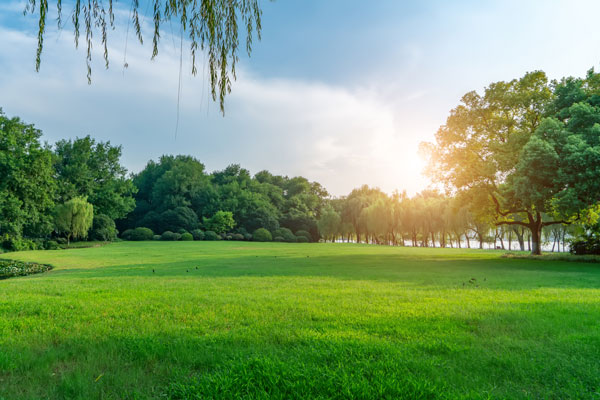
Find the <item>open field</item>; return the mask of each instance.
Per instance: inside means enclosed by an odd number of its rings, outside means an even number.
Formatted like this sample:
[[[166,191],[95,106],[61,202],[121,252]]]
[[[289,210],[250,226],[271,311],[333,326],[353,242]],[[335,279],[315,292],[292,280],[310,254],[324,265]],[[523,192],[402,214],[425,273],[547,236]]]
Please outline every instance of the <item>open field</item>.
[[[96,248],[2,254],[2,257],[52,264],[55,268],[48,273],[0,281],[0,399],[77,398],[85,399],[156,398],[190,399],[213,398],[589,398],[600,398],[600,268],[598,264],[501,258],[501,252],[471,250],[404,248],[338,244],[299,244],[232,242],[124,242]]]

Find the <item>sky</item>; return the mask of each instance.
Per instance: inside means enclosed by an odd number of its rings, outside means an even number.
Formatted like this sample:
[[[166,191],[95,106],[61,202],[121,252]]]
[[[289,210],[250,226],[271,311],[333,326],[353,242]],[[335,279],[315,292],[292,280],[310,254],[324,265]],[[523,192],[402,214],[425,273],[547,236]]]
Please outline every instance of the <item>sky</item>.
[[[597,24],[600,2],[578,0],[564,1],[542,0],[454,1],[262,0],[262,41],[255,41],[251,57],[241,54],[237,80],[226,100],[225,117],[208,97],[208,85],[202,56],[197,77],[191,75],[190,55],[184,52],[178,128],[179,36],[165,25],[158,57],[151,61],[150,34],[142,47],[127,30],[128,0],[117,2],[117,28],[109,34],[110,68],[105,70],[98,41],[93,56],[92,85],[87,84],[84,47],[75,50],[70,26],[59,32],[52,21],[56,0],[50,0],[51,10],[40,73],[35,73],[36,23],[34,15],[23,16],[24,1],[0,0],[0,107],[9,117],[17,116],[41,129],[46,142],[88,135],[123,146],[122,163],[132,172],[139,172],[151,158],[155,160],[164,154],[191,154],[205,164],[207,171],[220,170],[235,162],[253,173],[266,169],[276,174],[305,177],[323,184],[333,196],[344,195],[364,183],[390,193],[397,190],[414,194],[432,183],[422,173],[425,162],[418,154],[419,143],[434,140],[434,134],[463,95],[472,90],[480,91],[491,82],[516,78],[531,70],[544,70],[550,77],[581,76],[600,63],[600,29]],[[143,30],[150,31],[151,16],[143,17]],[[69,15],[70,2],[63,0],[64,14]]]

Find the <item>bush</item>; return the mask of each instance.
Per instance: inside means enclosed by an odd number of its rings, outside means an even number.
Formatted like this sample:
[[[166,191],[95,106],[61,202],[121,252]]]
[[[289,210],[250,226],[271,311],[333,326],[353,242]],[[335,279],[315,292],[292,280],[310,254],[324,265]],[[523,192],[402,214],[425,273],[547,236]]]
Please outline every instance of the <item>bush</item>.
[[[182,228],[183,229],[180,229],[176,232],[182,235],[186,233],[190,233],[188,231]]]
[[[273,238],[273,241],[276,242],[285,242],[285,239],[284,238],[280,236],[277,236]]]
[[[153,240],[157,241],[161,240],[161,235],[154,235],[153,238]]]
[[[278,237],[278,236],[283,238],[285,242],[296,242],[296,237],[289,228],[279,228],[273,232],[273,237]]]
[[[165,231],[161,236],[161,240],[166,241],[176,241],[180,240],[182,235],[178,234],[180,233],[176,233],[169,231]]]
[[[305,237],[309,243],[313,241],[312,235],[308,231],[304,230],[298,230],[295,234],[297,238],[301,237]],[[299,240],[298,240],[299,242],[301,241]]]
[[[183,241],[193,241],[194,239],[192,234],[188,232],[181,234],[181,236],[180,240]]]
[[[589,236],[577,238],[570,241],[570,253],[576,255],[600,255],[600,237],[593,235],[587,235]]]
[[[34,250],[38,248],[38,247],[34,241],[22,238],[15,238],[11,237],[5,239],[2,243],[3,248],[9,251],[23,251]]]
[[[196,229],[191,232],[193,237],[193,239],[198,241],[200,240],[204,240],[205,236],[204,232],[203,231],[199,229]]]
[[[246,239],[245,238],[244,235],[238,233],[230,235],[232,236],[232,240],[238,241],[242,241]]]
[[[60,248],[59,244],[55,241],[51,240],[49,240],[44,243],[44,248],[47,250],[56,250]]]
[[[252,234],[247,233],[245,234],[244,235],[244,239],[248,241],[251,241],[253,238]]]
[[[307,237],[303,236],[297,236],[296,241],[299,243],[308,243],[309,241],[309,239]]]
[[[267,242],[272,241],[272,237],[271,233],[267,230],[263,228],[259,228],[254,231],[254,232],[252,236],[254,241],[263,242]]]
[[[221,240],[221,237],[216,232],[212,231],[206,231],[204,240],[211,241],[216,241]]]
[[[116,238],[117,234],[117,230],[114,222],[111,218],[106,215],[102,214],[98,214],[93,217],[93,223],[88,235],[91,240],[104,241],[112,241]]]
[[[139,227],[134,229],[129,229],[125,231],[121,234],[121,238],[125,240],[132,241],[142,241],[153,240],[154,233],[151,229],[143,227]]]

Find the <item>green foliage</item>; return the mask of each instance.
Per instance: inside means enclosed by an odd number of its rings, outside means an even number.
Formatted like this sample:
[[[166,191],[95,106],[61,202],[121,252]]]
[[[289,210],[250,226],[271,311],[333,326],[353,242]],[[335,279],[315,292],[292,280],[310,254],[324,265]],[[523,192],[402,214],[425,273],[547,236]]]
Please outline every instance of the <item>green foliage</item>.
[[[136,190],[131,179],[127,177],[127,171],[120,163],[122,150],[120,146],[113,146],[108,142],[97,142],[89,136],[72,140],[59,140],[55,146],[55,165],[58,187],[58,198],[60,202],[65,202],[75,197],[85,197],[94,207],[95,213],[107,215],[113,220],[125,217],[135,206],[133,195]]]
[[[273,239],[274,242],[285,242],[285,239],[281,236],[275,236]]]
[[[267,242],[272,241],[272,236],[270,232],[264,228],[259,228],[253,232],[252,236],[252,240],[259,242]]]
[[[204,240],[205,236],[204,232],[203,231],[199,229],[196,229],[191,232],[193,236],[193,239],[197,241]]]
[[[308,231],[302,230],[298,230],[300,231],[296,231],[295,235],[298,237],[305,237],[309,243],[313,241],[313,239],[311,235]]]
[[[92,205],[87,202],[86,198],[76,197],[62,204],[56,206],[54,214],[55,228],[58,233],[65,235],[69,244],[71,238],[78,239],[83,239],[87,238],[88,232],[92,226],[94,213]]]
[[[166,23],[168,28],[174,22],[182,27],[182,37],[185,33],[190,42],[191,72],[194,76],[197,72],[196,56],[198,50],[206,54],[212,97],[215,102],[218,97],[221,110],[223,113],[225,97],[231,90],[231,77],[236,78],[236,65],[239,55],[240,32],[245,41],[245,48],[249,56],[251,52],[254,31],[260,40],[261,28],[261,11],[258,0],[227,0],[216,2],[192,2],[181,0],[162,1],[158,0],[148,0],[148,7],[152,5],[153,30],[152,51],[152,59],[158,55],[162,28]],[[114,27],[113,0],[106,2],[92,0],[87,2],[76,1],[73,10],[70,14],[74,25],[75,47],[79,44],[80,28],[83,24],[85,32],[87,77],[91,83],[92,37],[101,37],[105,67],[109,68],[109,57],[108,34]],[[39,71],[48,11],[48,0],[40,0],[37,7],[36,0],[27,0],[26,13],[37,15],[39,28],[35,70]],[[140,0],[132,0],[130,10],[133,25],[138,41],[143,44],[142,22],[139,16]],[[63,29],[62,0],[56,0],[58,13],[58,28]]]
[[[232,240],[240,241],[244,241],[245,240],[245,236],[241,234],[237,233],[231,235]]]
[[[92,227],[89,233],[90,240],[103,241],[111,241],[115,240],[117,236],[117,232],[115,224],[113,220],[109,216],[102,214],[94,215],[93,220]]]
[[[53,266],[28,262],[24,262],[12,260],[0,260],[0,280],[18,276],[25,276],[45,272],[51,270]]]
[[[310,242],[308,238],[305,236],[297,236],[296,241],[299,243],[308,243]]]
[[[177,241],[181,239],[182,235],[178,233],[176,233],[169,231],[165,231],[161,236],[161,240],[166,241]]]
[[[180,240],[183,241],[193,241],[194,239],[192,234],[187,232],[182,234]]]
[[[154,241],[158,241],[162,239],[161,235],[155,235],[157,234],[153,235],[153,239]]]
[[[52,154],[48,146],[42,146],[40,142],[41,132],[32,125],[25,124],[18,118],[7,118],[0,108],[0,236],[5,241],[9,239],[19,240],[23,235],[31,237],[46,237],[52,230],[52,209],[54,205],[54,195],[56,187],[52,165]]]
[[[209,241],[216,241],[221,240],[221,236],[215,232],[213,231],[205,231],[204,234],[204,240]]]
[[[137,227],[137,228],[124,231],[121,235],[121,239],[129,241],[149,241],[154,239],[154,234],[152,230],[148,228],[144,227]]]
[[[233,213],[228,211],[217,211],[212,217],[208,218],[204,218],[203,223],[204,226],[207,230],[211,230],[219,234],[225,233],[231,230],[235,226],[235,222],[233,218]]]
[[[273,238],[279,237],[283,238],[283,241],[288,242],[296,242],[296,237],[289,228],[279,228],[272,233]]]

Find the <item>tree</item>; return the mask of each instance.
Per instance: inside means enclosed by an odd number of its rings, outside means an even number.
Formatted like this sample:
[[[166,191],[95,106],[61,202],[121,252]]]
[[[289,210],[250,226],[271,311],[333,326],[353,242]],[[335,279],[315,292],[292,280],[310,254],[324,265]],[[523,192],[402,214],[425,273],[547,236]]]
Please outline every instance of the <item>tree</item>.
[[[317,223],[320,235],[326,240],[333,240],[338,233],[340,228],[341,222],[341,218],[338,212],[334,210],[330,205],[321,212],[321,216]]]
[[[55,167],[58,186],[58,202],[65,202],[75,197],[86,197],[93,206],[96,213],[106,215],[115,220],[125,217],[135,206],[134,196],[136,189],[131,179],[127,177],[127,170],[120,164],[121,146],[113,146],[108,142],[97,142],[89,136],[72,140],[60,140],[55,145]]]
[[[54,197],[56,186],[52,164],[52,154],[48,146],[43,146],[39,140],[42,133],[32,125],[26,124],[18,118],[7,118],[0,108],[0,239],[18,239],[22,236],[39,237],[45,236],[52,231],[52,225],[51,212],[54,205]]]
[[[550,85],[544,72],[536,71],[511,81],[492,83],[481,96],[474,91],[463,96],[461,105],[452,110],[445,125],[436,133],[436,145],[425,145],[430,155],[429,174],[445,184],[449,191],[474,193],[478,198],[484,198],[492,206],[496,225],[521,225],[531,230],[532,254],[541,254],[541,233],[544,226],[564,223],[581,215],[600,198],[600,181],[596,178],[600,172],[600,152],[597,147],[599,126],[595,123],[600,115],[598,108],[589,104],[595,101],[595,94],[600,87],[600,79],[596,74],[590,73],[584,84],[578,86],[581,90],[580,96],[567,96],[572,99],[587,98],[586,103],[571,103],[565,99],[569,80]],[[543,220],[543,213],[559,217],[551,220]]]
[[[106,215],[102,214],[98,214],[93,216],[93,222],[89,234],[90,240],[105,241],[113,241],[116,237],[118,233],[114,222],[111,218]]]
[[[152,59],[158,55],[162,27],[166,22],[170,26],[173,21],[180,24],[182,40],[184,33],[189,40],[193,76],[197,73],[196,58],[197,50],[206,51],[207,55],[212,97],[215,102],[218,98],[223,113],[225,95],[231,91],[231,75],[235,80],[239,49],[239,32],[241,27],[246,40],[245,49],[250,56],[254,31],[260,40],[261,28],[261,11],[258,0],[223,0],[219,1],[201,0],[197,1],[179,0],[148,0],[153,6],[153,16]],[[91,82],[91,59],[92,39],[94,35],[100,37],[104,52],[105,67],[109,68],[108,34],[110,30],[115,28],[113,6],[113,0],[108,0],[108,6],[101,0],[78,0],[71,15],[74,29],[75,47],[78,47],[82,21],[85,32],[85,40],[87,48],[86,59],[88,82]],[[36,70],[39,71],[49,8],[48,0],[28,0],[26,12],[37,16],[39,21],[38,40],[36,59]],[[130,16],[138,41],[143,45],[143,34],[139,14],[139,0],[131,0]],[[62,0],[56,0],[59,31],[63,27]]]
[[[71,239],[82,239],[87,238],[88,232],[93,222],[93,207],[85,198],[77,197],[55,207],[55,228],[58,233],[66,236],[68,245]]]
[[[219,234],[225,233],[230,231],[235,226],[235,222],[233,218],[233,214],[228,211],[217,211],[212,217],[208,218],[204,218],[203,224],[205,229],[213,231]]]

